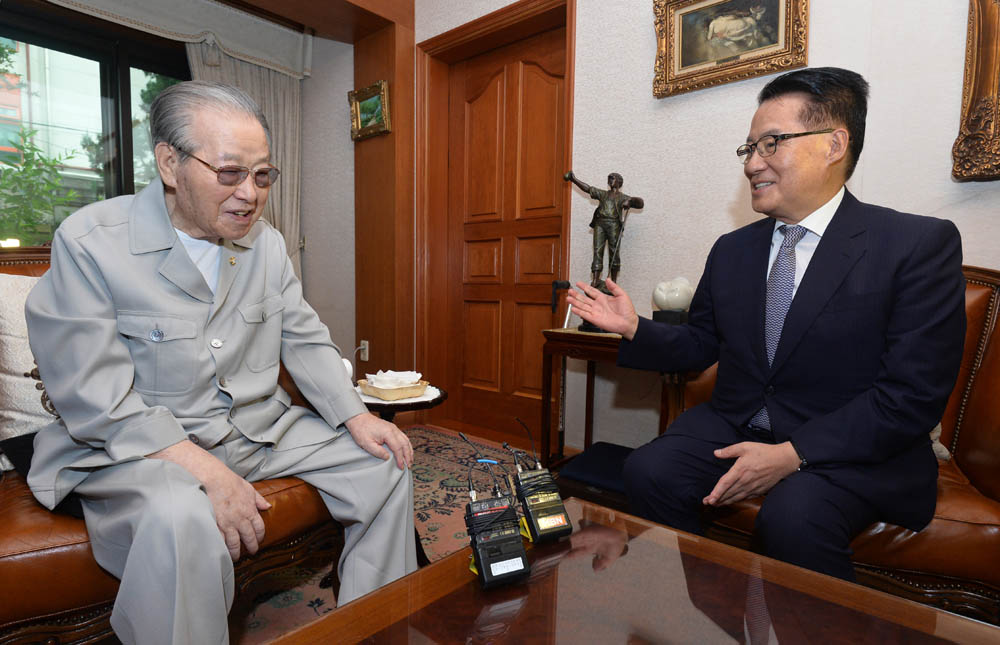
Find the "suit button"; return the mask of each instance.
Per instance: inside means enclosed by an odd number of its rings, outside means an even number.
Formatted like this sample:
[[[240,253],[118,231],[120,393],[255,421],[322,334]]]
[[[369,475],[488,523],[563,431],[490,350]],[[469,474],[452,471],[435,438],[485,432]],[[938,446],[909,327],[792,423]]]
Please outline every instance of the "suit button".
[[[164,332],[158,328],[153,330],[149,333],[149,337],[151,341],[156,342],[161,342],[164,338]]]
[[[189,435],[189,440],[196,445],[200,445],[200,440],[197,436],[193,435]]]
[[[219,382],[220,387],[226,387],[227,383],[227,381],[225,377],[220,377]]]
[[[773,395],[775,391],[775,387],[770,385],[765,388],[765,394],[769,395]]]
[[[223,346],[223,342],[222,340],[217,338],[213,338],[210,342],[211,347],[217,349],[221,348]]]

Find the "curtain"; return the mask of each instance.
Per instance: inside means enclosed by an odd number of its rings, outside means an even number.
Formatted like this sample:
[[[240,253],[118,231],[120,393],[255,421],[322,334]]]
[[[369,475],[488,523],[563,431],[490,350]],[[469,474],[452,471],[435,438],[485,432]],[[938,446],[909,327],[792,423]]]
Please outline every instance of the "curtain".
[[[231,6],[212,0],[48,0],[58,5],[169,39],[189,43],[216,42],[221,50],[234,57],[284,73],[299,79],[310,75],[312,52],[312,37],[266,20]]]
[[[300,81],[285,74],[231,57],[210,43],[190,43],[186,46],[192,78],[220,82],[235,86],[248,93],[260,106],[270,126],[272,138],[271,163],[281,170],[280,179],[273,185],[262,217],[273,225],[283,236],[296,274],[301,275],[300,233],[301,89]]]

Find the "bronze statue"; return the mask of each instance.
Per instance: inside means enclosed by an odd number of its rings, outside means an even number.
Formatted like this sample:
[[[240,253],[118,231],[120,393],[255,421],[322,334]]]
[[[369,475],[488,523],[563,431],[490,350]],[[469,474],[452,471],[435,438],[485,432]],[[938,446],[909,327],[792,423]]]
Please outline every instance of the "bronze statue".
[[[630,196],[619,191],[623,184],[623,177],[617,173],[609,173],[608,178],[609,190],[603,190],[589,185],[576,178],[573,172],[569,171],[564,176],[564,180],[572,182],[599,202],[589,226],[593,229],[593,259],[591,267],[592,277],[591,286],[608,292],[601,277],[605,246],[608,250],[610,279],[616,283],[620,267],[620,246],[625,223],[630,208],[643,208],[644,202],[642,198]]]

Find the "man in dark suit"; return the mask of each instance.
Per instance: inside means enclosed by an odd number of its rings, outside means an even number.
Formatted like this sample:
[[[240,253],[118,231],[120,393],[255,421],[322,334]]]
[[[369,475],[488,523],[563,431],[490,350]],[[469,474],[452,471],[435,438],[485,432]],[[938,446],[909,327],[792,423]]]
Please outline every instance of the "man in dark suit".
[[[755,527],[755,545],[766,555],[852,581],[850,540],[875,521],[886,521],[919,531],[931,520],[935,506],[937,465],[928,435],[940,418],[958,373],[964,338],[964,285],[959,234],[953,223],[861,203],[845,189],[863,146],[868,86],[860,75],[837,67],[797,70],[774,79],[762,90],[745,145],[736,150],[750,184],[752,208],[768,217],[719,238],[711,251],[693,301],[688,325],[669,326],[638,317],[626,292],[610,281],[611,297],[583,283],[567,298],[582,318],[623,336],[619,365],[662,371],[701,370],[718,361],[718,377],[710,402],[683,413],[662,436],[634,451],[625,465],[626,490],[635,513],[692,533],[702,533],[702,506],[721,506],[766,493]]]

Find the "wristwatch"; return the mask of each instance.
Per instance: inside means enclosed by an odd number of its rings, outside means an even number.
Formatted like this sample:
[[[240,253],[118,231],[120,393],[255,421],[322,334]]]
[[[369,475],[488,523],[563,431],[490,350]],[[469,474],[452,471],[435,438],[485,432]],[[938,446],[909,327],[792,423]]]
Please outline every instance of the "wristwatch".
[[[800,471],[809,465],[806,459],[795,445],[793,442],[789,441],[793,448],[793,449],[800,460],[799,466],[798,466],[797,470]]]

